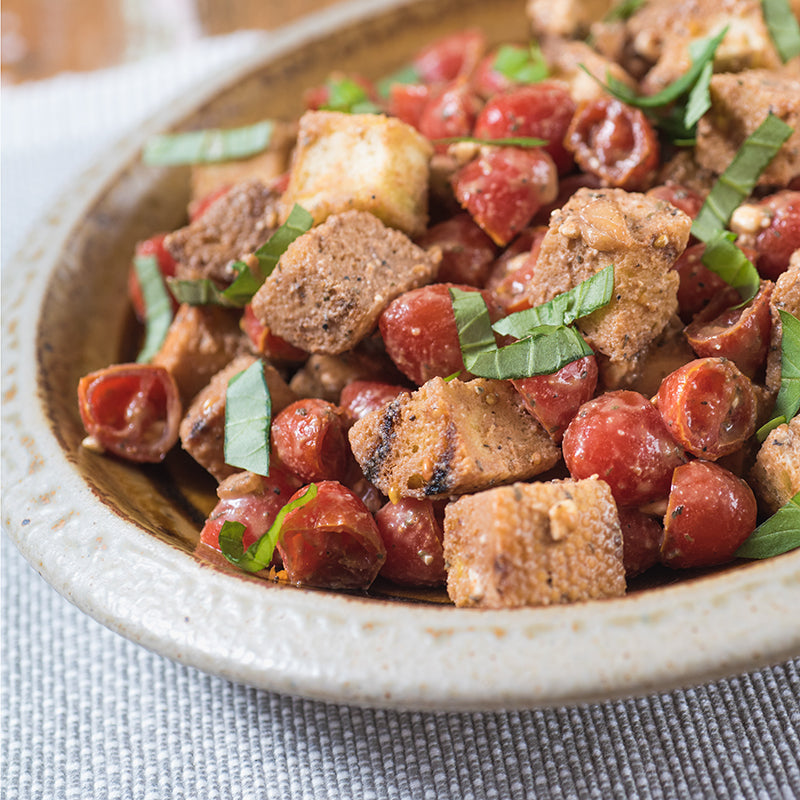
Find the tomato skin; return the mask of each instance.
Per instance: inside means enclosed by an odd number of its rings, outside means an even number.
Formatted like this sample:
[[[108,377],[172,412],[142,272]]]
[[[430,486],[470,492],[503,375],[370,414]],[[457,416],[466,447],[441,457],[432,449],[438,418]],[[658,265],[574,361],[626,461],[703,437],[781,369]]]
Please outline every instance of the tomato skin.
[[[480,107],[480,101],[463,78],[454,82],[439,92],[434,93],[427,102],[419,118],[418,131],[431,140],[453,137],[463,137],[469,135]],[[446,143],[435,144],[436,152],[446,152],[448,147]]]
[[[582,405],[592,398],[597,384],[598,370],[595,355],[590,355],[567,364],[555,373],[547,375],[540,375],[522,379],[513,379],[512,383],[523,399],[526,408],[542,425],[554,441],[561,442],[565,430]]]
[[[644,189],[652,182],[659,164],[660,152],[657,138],[651,124],[642,111],[608,96],[581,103],[572,119],[565,138],[566,147],[574,154],[575,160],[584,171],[598,175],[610,186],[632,191]]]
[[[177,441],[182,409],[179,393],[173,377],[165,368],[153,365],[131,364],[117,364],[91,373],[81,378],[78,387],[79,410],[86,431],[105,449],[120,457],[137,462],[160,463]]]
[[[552,201],[557,193],[557,171],[551,158],[541,149],[524,149],[511,147],[483,148],[477,158],[464,165],[452,178],[453,190],[460,205],[467,210],[478,225],[499,245],[505,245],[526,227],[541,206]]]
[[[473,88],[479,96],[485,99],[489,99],[499,94],[513,89],[517,84],[516,82],[494,68],[498,53],[495,51],[482,58],[474,72],[471,80]]]
[[[419,51],[412,62],[423,83],[432,84],[449,82],[463,75],[470,75],[482,56],[486,46],[485,36],[479,29],[462,31],[442,37]]]
[[[642,573],[659,562],[661,545],[664,537],[664,530],[662,524],[652,516],[646,514],[635,508],[626,507],[618,509],[623,542],[623,562],[627,579]]]
[[[642,394],[627,390],[618,390],[605,393],[583,405],[565,431],[562,446],[565,463],[573,478],[581,479],[596,475],[608,483],[618,506],[637,506],[668,496],[673,469],[687,460],[682,449],[675,443],[658,411]]]
[[[756,431],[757,401],[751,381],[730,361],[724,358],[704,358],[694,360],[674,371],[663,380],[656,396],[656,405],[674,438],[685,450],[698,457],[711,461],[734,452]]]
[[[492,273],[486,285],[491,291],[494,298],[506,314],[532,307],[529,298],[529,286],[533,279],[536,262],[547,228],[543,226],[538,226],[521,233],[496,261],[492,267]],[[527,249],[526,258],[517,258],[524,254]]]
[[[648,196],[652,196],[670,203],[694,219],[696,218],[703,204],[704,200],[702,196],[694,190],[672,181],[667,181],[666,183],[652,188],[647,192]]]
[[[388,354],[399,370],[418,386],[435,376],[446,377],[464,369],[458,334],[449,291],[451,287],[467,291],[478,291],[473,286],[439,283],[408,291],[391,302],[379,317],[379,328]],[[483,295],[489,306],[491,316],[493,306],[490,294],[484,290]]]
[[[746,482],[715,463],[695,459],[677,468],[673,475],[665,521],[665,535],[661,551],[661,562],[673,568],[686,568],[712,566],[725,563],[732,560],[737,549],[755,529],[757,518],[757,504],[752,491]]]
[[[496,253],[496,247],[492,241],[467,213],[461,213],[429,228],[416,242],[420,246],[427,249],[433,246],[441,247],[442,257],[437,280],[442,283],[466,284],[480,288],[485,284]]]
[[[350,425],[373,411],[383,407],[387,403],[394,399],[401,393],[408,390],[401,386],[376,381],[356,380],[347,384],[342,390],[340,397],[339,406]]]
[[[333,481],[324,481],[317,484],[318,493],[311,501],[287,514],[277,547],[289,579],[293,584],[335,589],[366,589],[371,585],[386,559],[386,551],[373,516],[357,496],[341,484]],[[306,492],[305,486],[293,495],[290,502]]]
[[[514,137],[529,137],[540,138],[548,142],[542,149],[549,154],[561,175],[571,172],[574,165],[572,156],[563,143],[576,106],[568,91],[557,83],[545,82],[521,86],[494,97],[488,101],[475,122],[474,136],[484,139],[496,139]]]
[[[408,84],[394,83],[390,88],[388,102],[388,113],[419,130],[421,118],[426,106],[430,100],[432,93],[431,87],[425,84]]]
[[[136,244],[135,255],[139,257],[155,257],[159,270],[164,278],[174,277],[177,265],[174,259],[163,243],[168,233],[160,233]],[[137,320],[142,323],[145,318],[145,311],[144,300],[136,271],[132,264],[128,277],[128,294],[134,309]],[[168,291],[174,313],[178,306],[177,302]]]
[[[769,225],[757,235],[755,242],[757,268],[762,277],[775,281],[788,267],[790,258],[795,250],[800,249],[800,191],[782,191],[764,199],[760,204],[771,211],[771,219]]]
[[[702,260],[706,247],[705,243],[699,243],[690,246],[680,255],[672,267],[678,274],[680,281],[677,296],[679,314],[683,320],[691,320],[693,316],[707,306],[709,302],[728,286],[723,279],[703,264]]]
[[[241,328],[247,336],[256,352],[275,362],[283,362],[298,363],[304,361],[309,357],[307,352],[291,344],[281,337],[275,334],[256,317],[252,309],[252,305],[248,303],[245,307],[240,323]]]
[[[271,431],[274,447],[280,459],[289,470],[307,482],[341,479],[346,473],[350,457],[344,417],[339,408],[333,404],[317,398],[306,398],[290,404],[273,419]]]
[[[396,503],[387,503],[375,515],[375,520],[386,550],[386,560],[379,574],[397,584],[411,586],[441,586],[446,580],[442,542],[443,534],[442,528],[436,517],[433,503],[429,500],[420,500],[412,498],[402,498]]]
[[[218,488],[219,501],[208,517],[201,532],[200,543],[221,553],[219,543],[219,533],[225,521],[235,521],[246,525],[242,537],[243,546],[245,550],[258,540],[269,528],[280,510],[298,488],[300,481],[290,473],[273,464],[270,468],[270,476],[253,476],[242,490],[242,474],[238,473],[224,480]],[[272,563],[278,563],[277,550]]]
[[[721,356],[732,360],[743,374],[752,379],[765,363],[770,342],[771,326],[770,298],[774,284],[763,280],[758,294],[744,307],[738,307],[739,297],[735,290],[725,291],[696,316],[684,331],[687,340],[698,357]]]

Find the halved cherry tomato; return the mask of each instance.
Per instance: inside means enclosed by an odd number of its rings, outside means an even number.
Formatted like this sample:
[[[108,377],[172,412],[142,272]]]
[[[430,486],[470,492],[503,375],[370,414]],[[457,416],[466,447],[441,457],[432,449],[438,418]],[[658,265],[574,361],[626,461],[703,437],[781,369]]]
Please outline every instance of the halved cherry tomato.
[[[664,530],[662,524],[655,518],[635,508],[625,507],[618,509],[619,518],[623,544],[623,562],[627,579],[642,573],[659,562],[661,545],[664,537]]]
[[[666,183],[652,188],[646,193],[650,196],[667,201],[694,219],[698,214],[704,202],[704,198],[697,192],[691,189],[673,181],[667,181]]]
[[[443,584],[446,578],[442,543],[443,533],[441,524],[436,517],[433,503],[429,500],[402,498],[396,503],[387,503],[375,515],[375,520],[386,550],[386,560],[379,574],[397,584],[412,586],[434,586]]]
[[[691,347],[698,356],[723,356],[734,362],[744,375],[752,379],[765,363],[770,341],[771,325],[770,299],[773,287],[770,281],[762,281],[758,294],[744,307],[739,306],[738,294],[733,290],[723,292],[698,315],[685,329],[685,335]]]
[[[449,82],[462,75],[469,75],[477,65],[484,52],[486,44],[484,34],[479,30],[466,30],[445,36],[420,50],[412,62],[423,83],[433,84]]]
[[[395,83],[390,86],[388,102],[388,113],[419,130],[421,117],[432,95],[431,87],[426,84],[413,84]]]
[[[296,347],[275,334],[256,317],[252,309],[252,305],[248,303],[245,307],[240,322],[240,326],[252,344],[257,353],[262,354],[270,360],[276,362],[300,363],[308,358],[308,353]]]
[[[443,283],[449,282],[474,286],[480,288],[485,284],[496,252],[496,246],[467,213],[461,213],[431,227],[415,241],[422,247],[426,249],[436,245],[443,251],[437,279]]]
[[[476,137],[486,139],[496,139],[512,137],[533,137],[547,141],[543,148],[551,157],[560,174],[566,174],[573,169],[572,154],[564,147],[564,138],[575,110],[575,103],[567,90],[556,82],[544,82],[521,86],[488,101],[476,120],[474,131]]]
[[[381,408],[407,389],[402,386],[375,381],[355,380],[347,384],[342,390],[340,397],[339,405],[349,424],[353,423],[375,410]]]
[[[756,265],[761,276],[768,279],[775,280],[788,268],[790,257],[795,250],[800,249],[800,191],[782,191],[765,198],[760,204],[770,211],[771,218],[768,226],[757,235],[755,242],[755,249],[757,254]]]
[[[581,406],[592,398],[597,383],[598,371],[595,355],[590,355],[570,363],[552,374],[512,380],[512,383],[523,399],[525,407],[542,425],[554,441],[560,442],[567,427]]]
[[[506,315],[532,306],[528,296],[530,284],[533,279],[536,262],[547,228],[541,225],[535,228],[528,229],[518,236],[499,258],[494,263],[490,277],[486,285]]]
[[[280,459],[290,471],[307,482],[342,479],[347,470],[350,454],[343,414],[338,407],[322,399],[306,398],[295,402],[283,409],[272,421],[272,437],[274,446]]]
[[[458,79],[439,92],[434,93],[427,102],[419,119],[418,128],[423,135],[432,140],[454,137],[464,137],[470,134],[480,106],[480,101],[473,92],[466,79]],[[446,152],[448,143],[439,143],[435,145],[437,152]]]
[[[177,265],[171,254],[163,244],[167,234],[161,233],[137,243],[134,255],[144,257],[155,257],[159,270],[164,278],[174,277]],[[131,266],[128,276],[128,294],[134,309],[137,319],[142,323],[145,318],[144,300],[135,267]],[[173,314],[177,309],[178,303],[168,291],[173,308]]]
[[[386,559],[386,551],[373,517],[364,504],[353,492],[337,482],[325,481],[317,484],[317,495],[306,504],[288,513],[284,521],[277,547],[289,579],[293,584],[335,589],[366,589],[371,585]],[[290,502],[306,491],[305,487],[295,493]]]
[[[724,358],[704,358],[694,360],[674,371],[663,380],[656,396],[656,405],[675,440],[687,451],[698,457],[713,461],[738,450],[755,431],[757,408],[756,397],[751,381],[741,373],[734,363]]]
[[[564,140],[567,149],[574,154],[575,160],[584,171],[598,175],[610,186],[633,191],[645,189],[653,179],[659,164],[659,144],[652,125],[641,110],[627,105],[611,97],[604,97],[582,103],[575,113]]]
[[[467,210],[478,225],[499,245],[505,245],[525,228],[542,205],[551,202],[557,194],[557,173],[554,163],[547,153],[540,149],[524,149],[512,147],[483,148],[478,157],[465,165],[452,177],[452,184],[458,203]]]
[[[711,566],[725,563],[732,560],[737,549],[756,527],[757,507],[754,495],[747,483],[719,465],[701,460],[694,460],[675,469],[665,519],[665,535],[661,552],[661,561],[670,567],[683,568]]]
[[[564,460],[573,478],[583,479],[596,475],[609,484],[613,495],[619,505],[633,506],[668,497],[673,470],[686,460],[683,451],[673,440],[666,425],[655,407],[641,394],[626,389],[606,393],[584,404],[567,428],[562,445]]]
[[[160,462],[177,442],[182,409],[177,387],[171,374],[161,366],[134,364],[118,364],[91,373],[81,378],[78,387],[79,410],[86,431],[100,446],[120,457],[137,462]]]

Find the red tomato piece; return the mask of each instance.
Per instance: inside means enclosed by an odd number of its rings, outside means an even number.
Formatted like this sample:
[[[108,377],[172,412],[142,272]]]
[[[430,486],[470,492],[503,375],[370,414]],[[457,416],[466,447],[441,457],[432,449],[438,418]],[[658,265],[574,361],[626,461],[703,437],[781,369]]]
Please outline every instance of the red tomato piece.
[[[290,473],[272,464],[269,476],[258,476],[251,473],[237,473],[225,479],[219,486],[217,492],[220,499],[205,522],[200,538],[200,543],[220,553],[219,534],[225,521],[241,522],[245,527],[242,537],[243,546],[245,551],[266,533],[280,510],[299,487],[300,481]],[[272,564],[278,563],[277,552]]]
[[[694,190],[672,181],[667,181],[665,184],[654,187],[647,192],[647,194],[670,203],[694,219],[698,214],[703,204],[704,200],[702,196]]]
[[[432,140],[454,137],[464,137],[470,134],[480,107],[480,102],[465,79],[460,79],[447,86],[443,91],[433,94],[425,106],[419,120],[418,129],[423,135]],[[441,143],[435,145],[437,152],[446,152],[449,144]]]
[[[678,274],[680,282],[677,295],[679,314],[683,320],[689,320],[700,311],[728,285],[721,277],[706,267],[702,262],[706,246],[703,242],[689,247],[681,254],[672,267]]]
[[[442,527],[436,517],[433,503],[429,500],[402,498],[396,503],[387,503],[375,515],[375,520],[386,550],[386,560],[379,574],[397,584],[417,587],[442,585],[446,579],[442,542],[443,536]]]
[[[344,416],[338,407],[322,399],[306,398],[295,402],[286,407],[273,419],[271,428],[274,447],[282,463],[292,472],[307,482],[341,479],[346,473],[350,459],[350,452]]]
[[[79,410],[86,432],[106,450],[120,457],[137,462],[160,462],[177,442],[182,409],[177,387],[171,374],[161,366],[134,364],[117,364],[91,373],[81,378],[78,387]]]
[[[800,191],[782,191],[764,199],[760,204],[770,210],[771,218],[768,226],[757,235],[755,242],[757,268],[762,277],[775,281],[788,267],[790,257],[795,250],[800,249]]]
[[[155,257],[159,270],[164,278],[174,277],[177,265],[173,257],[163,244],[167,234],[161,233],[136,244],[135,255],[143,257]],[[134,309],[137,319],[142,323],[145,318],[145,310],[143,296],[135,268],[132,265],[128,275],[128,294]],[[173,311],[177,310],[178,304],[170,293]]]
[[[464,369],[449,289],[453,286],[464,291],[479,291],[470,286],[449,284],[433,284],[404,293],[389,304],[379,317],[379,328],[388,354],[399,370],[416,384],[421,385],[434,376],[446,377]],[[483,295],[492,314],[493,305],[490,294],[484,291]]]
[[[539,138],[547,141],[543,148],[551,157],[561,175],[566,174],[573,170],[573,157],[564,145],[564,139],[576,108],[575,103],[567,90],[561,85],[551,82],[542,82],[536,84],[524,85],[489,100],[479,115],[474,128],[474,136],[485,139],[496,139],[512,137],[530,137]]]
[[[465,165],[452,177],[452,184],[458,203],[467,210],[478,225],[499,245],[505,245],[525,228],[542,205],[551,202],[557,194],[557,172],[552,160],[544,150],[501,147],[483,149],[478,157]]]
[[[756,397],[751,381],[730,361],[724,358],[705,358],[692,361],[671,373],[662,382],[656,397],[656,405],[675,440],[686,450],[696,456],[711,461],[734,452],[755,432],[757,407]]]
[[[662,524],[652,516],[646,514],[635,508],[624,507],[618,509],[623,545],[623,562],[627,579],[642,573],[659,562],[661,545],[664,537],[664,530]]]
[[[289,579],[293,584],[336,589],[366,589],[371,585],[386,559],[386,551],[373,516],[355,494],[338,482],[325,481],[317,484],[318,493],[311,501],[287,514],[277,547]],[[305,492],[303,487],[290,498],[290,502]]]
[[[281,362],[298,363],[307,360],[308,353],[296,347],[281,337],[276,335],[255,316],[250,302],[245,306],[240,325],[256,351],[274,362]]]
[[[479,30],[466,30],[440,38],[418,52],[412,63],[419,74],[422,82],[432,84],[449,82],[462,75],[469,75],[477,65],[485,50],[486,44],[484,34]]]
[[[679,467],[674,472],[665,519],[665,535],[661,552],[661,561],[668,566],[676,568],[704,567],[722,564],[732,560],[737,549],[755,529],[757,517],[757,504],[752,491],[747,483],[719,465],[697,459]]]
[[[431,97],[431,87],[425,84],[413,84],[393,83],[390,88],[388,102],[388,113],[419,130],[421,117]]]
[[[569,363],[555,373],[512,380],[512,383],[523,399],[525,407],[542,425],[554,441],[560,442],[567,427],[581,406],[592,398],[597,384],[598,370],[595,356],[591,355]]]
[[[474,286],[479,288],[483,286],[488,278],[490,269],[495,257],[496,247],[492,241],[471,218],[469,214],[462,213],[431,227],[417,240],[417,244],[426,249],[436,245],[442,249],[442,260],[439,268],[438,279],[441,283],[449,282]]]
[[[339,405],[349,423],[351,424],[372,412],[381,408],[407,389],[402,386],[375,381],[356,380],[349,383],[342,389]]]
[[[673,440],[666,425],[655,407],[641,394],[626,389],[606,393],[586,403],[581,407],[564,434],[562,447],[565,463],[572,477],[582,480],[596,474],[609,485],[618,505],[631,506],[641,505],[668,496],[673,469],[686,461],[683,451]]]
[[[503,73],[495,69],[494,65],[497,58],[497,50],[483,57],[472,75],[472,85],[478,95],[486,99],[512,89],[518,84]]]
[[[642,111],[608,96],[582,103],[573,117],[565,138],[566,147],[574,154],[575,160],[584,171],[598,175],[610,186],[633,191],[645,189],[652,181],[659,165],[660,152],[657,138],[653,127]]]
[[[771,282],[763,280],[758,294],[745,307],[739,307],[739,295],[733,290],[723,292],[699,314],[685,329],[685,337],[694,351],[699,357],[721,356],[732,360],[743,374],[752,379],[765,363],[769,346],[771,327],[770,299],[773,287]]]

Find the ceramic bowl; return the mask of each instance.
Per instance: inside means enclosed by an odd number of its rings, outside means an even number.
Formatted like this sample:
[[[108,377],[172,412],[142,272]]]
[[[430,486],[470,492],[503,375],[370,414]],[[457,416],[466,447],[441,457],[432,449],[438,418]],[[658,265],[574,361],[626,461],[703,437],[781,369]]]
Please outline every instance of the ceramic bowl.
[[[3,318],[3,525],[27,560],[66,598],[110,628],[164,656],[229,679],[280,692],[347,703],[408,708],[447,709],[519,708],[600,700],[687,685],[773,663],[800,654],[800,551],[767,561],[679,578],[676,573],[614,600],[557,607],[496,611],[457,609],[429,597],[352,596],[267,583],[200,560],[193,554],[203,516],[213,501],[213,487],[182,463],[140,468],[85,451],[75,392],[79,376],[118,360],[129,350],[131,318],[124,285],[135,241],[182,224],[189,191],[186,171],[145,167],[138,158],[143,141],[157,131],[247,123],[269,115],[290,119],[302,112],[302,89],[321,83],[333,68],[378,77],[397,67],[422,44],[446,32],[473,25],[483,27],[491,41],[525,40],[524,4],[518,0],[437,0],[345,4],[348,11],[311,18],[274,38],[259,57],[204,86],[124,140],[80,180],[42,222],[13,263],[4,265]]]

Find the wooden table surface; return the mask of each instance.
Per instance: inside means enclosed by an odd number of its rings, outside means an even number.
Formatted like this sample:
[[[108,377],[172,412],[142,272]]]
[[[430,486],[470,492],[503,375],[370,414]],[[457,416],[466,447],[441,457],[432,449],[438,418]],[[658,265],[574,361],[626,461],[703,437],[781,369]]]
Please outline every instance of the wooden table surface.
[[[223,34],[242,29],[272,29],[317,9],[334,4],[335,0],[3,0],[1,28],[2,81],[7,85],[49,77],[61,71],[85,71],[130,61],[205,35]]]

